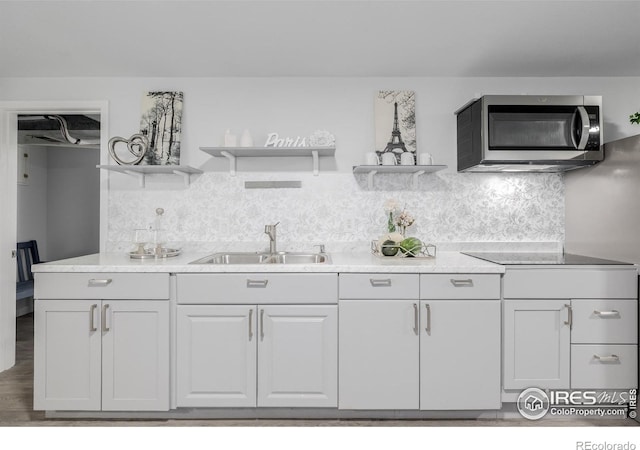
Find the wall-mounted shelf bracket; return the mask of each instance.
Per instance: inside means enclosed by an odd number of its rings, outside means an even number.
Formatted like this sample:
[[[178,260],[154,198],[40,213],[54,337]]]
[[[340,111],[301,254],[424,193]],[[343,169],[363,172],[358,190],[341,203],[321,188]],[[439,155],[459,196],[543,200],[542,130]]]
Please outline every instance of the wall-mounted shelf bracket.
[[[201,150],[215,157],[224,157],[229,160],[230,168],[230,175],[235,177],[237,169],[237,159],[249,157],[307,157],[311,156],[313,167],[313,176],[319,176],[319,157],[335,156],[335,147],[200,147]]]
[[[447,168],[447,165],[364,165],[359,166],[353,166],[353,173],[355,174],[362,173],[367,174],[367,183],[369,189],[373,189],[374,178],[376,174],[387,173],[397,173],[412,174],[412,187],[415,188],[418,186],[418,178],[422,175],[439,171]]]
[[[316,150],[312,150],[311,152],[313,163],[313,173],[314,177],[319,175],[319,160],[318,151]]]
[[[373,188],[373,182],[374,176],[378,173],[377,170],[372,170],[368,173],[367,178],[368,176],[368,188],[371,189]]]
[[[167,165],[96,165],[97,168],[126,174],[138,179],[139,187],[144,188],[146,184],[146,176],[155,174],[176,175],[183,177],[185,187],[189,187],[191,180],[191,175],[202,174],[203,171],[189,166]]]
[[[237,160],[236,156],[233,155],[227,151],[221,150],[220,154],[225,157],[229,160],[229,165],[230,175],[232,176],[236,176],[237,166]]]
[[[141,172],[137,172],[130,170],[126,170],[121,173],[124,173],[138,179],[139,187],[144,188],[145,186],[146,176],[145,174]]]
[[[418,183],[418,178],[426,172],[424,170],[420,170],[412,174],[412,187],[415,189],[417,187]]]

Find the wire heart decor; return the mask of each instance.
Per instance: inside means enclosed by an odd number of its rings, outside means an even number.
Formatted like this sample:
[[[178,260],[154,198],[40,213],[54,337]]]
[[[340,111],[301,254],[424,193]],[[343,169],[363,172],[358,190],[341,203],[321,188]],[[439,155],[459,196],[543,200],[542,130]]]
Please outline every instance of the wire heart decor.
[[[141,134],[134,134],[128,139],[117,136],[110,139],[108,143],[108,147],[110,155],[119,165],[136,165],[140,163],[144,157],[149,144],[147,138]],[[123,159],[116,153],[115,146],[121,143],[126,144],[128,151],[135,158],[129,161]]]

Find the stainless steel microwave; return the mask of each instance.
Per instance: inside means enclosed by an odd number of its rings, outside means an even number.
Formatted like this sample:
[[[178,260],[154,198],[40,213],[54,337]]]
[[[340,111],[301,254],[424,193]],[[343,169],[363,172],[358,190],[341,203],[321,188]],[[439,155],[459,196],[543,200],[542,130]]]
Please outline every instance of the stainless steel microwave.
[[[602,96],[569,96],[487,95],[468,103],[456,112],[457,128],[458,172],[557,172],[571,170],[595,164],[604,159],[602,136]]]

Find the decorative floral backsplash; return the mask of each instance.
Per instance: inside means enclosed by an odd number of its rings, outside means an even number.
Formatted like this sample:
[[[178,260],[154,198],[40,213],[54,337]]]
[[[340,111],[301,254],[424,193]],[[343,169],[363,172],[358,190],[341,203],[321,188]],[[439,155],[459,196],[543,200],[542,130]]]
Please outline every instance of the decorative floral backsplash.
[[[278,250],[310,250],[314,244],[325,243],[329,251],[368,251],[370,241],[388,230],[388,223],[383,211],[385,201],[395,199],[415,217],[412,234],[427,242],[438,245],[462,242],[564,242],[564,183],[562,174],[433,174],[420,177],[417,188],[412,187],[410,175],[376,174],[373,190],[368,188],[366,176],[346,173],[322,173],[318,177],[300,173],[238,174],[235,178],[226,173],[203,173],[187,188],[167,190],[159,183],[156,188],[109,189],[109,223],[107,251],[128,251],[132,249],[133,229],[147,226],[153,220],[157,206],[165,209],[164,219],[170,243],[186,250],[211,251],[234,249],[259,251],[268,246],[268,238],[264,234],[264,225],[278,222]],[[244,182],[250,180],[284,180],[302,180],[302,189],[244,189]]]

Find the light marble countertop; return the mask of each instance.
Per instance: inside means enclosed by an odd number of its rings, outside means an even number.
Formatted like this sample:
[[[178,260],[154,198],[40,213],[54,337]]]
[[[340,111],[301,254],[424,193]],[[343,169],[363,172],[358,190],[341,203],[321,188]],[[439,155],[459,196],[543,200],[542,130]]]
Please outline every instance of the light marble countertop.
[[[298,273],[302,272],[347,273],[369,272],[400,273],[505,273],[505,267],[455,252],[439,252],[434,259],[381,257],[364,252],[360,253],[329,253],[331,264],[244,264],[228,265],[206,264],[188,264],[209,254],[209,253],[186,252],[176,257],[143,260],[131,259],[126,253],[101,253],[55,261],[34,265],[32,269],[34,273],[54,272],[126,272],[185,273],[232,273],[261,272],[281,272]]]

